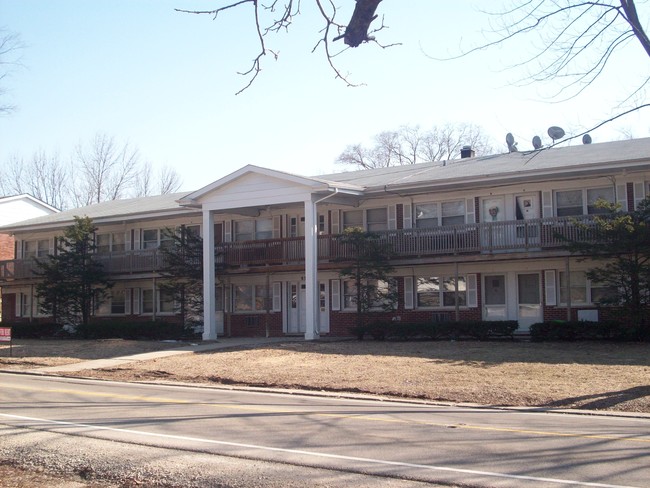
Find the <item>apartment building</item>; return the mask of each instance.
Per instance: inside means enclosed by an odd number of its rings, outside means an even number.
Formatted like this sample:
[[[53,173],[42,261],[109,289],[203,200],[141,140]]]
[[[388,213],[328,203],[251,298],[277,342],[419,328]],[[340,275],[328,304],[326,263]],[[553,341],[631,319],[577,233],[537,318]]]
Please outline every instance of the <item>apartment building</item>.
[[[323,336],[348,336],[355,321],[354,284],[340,278],[340,270],[350,250],[339,239],[346,228],[359,227],[379,234],[395,251],[393,280],[377,285],[395,287],[398,298],[391,311],[376,310],[377,318],[412,322],[438,320],[518,320],[520,333],[526,333],[531,324],[550,319],[604,319],[609,311],[598,302],[608,290],[585,277],[591,263],[568,255],[558,234],[579,239],[588,237],[574,222],[589,219],[601,210],[594,203],[601,198],[631,210],[650,193],[650,138],[476,157],[466,157],[456,160],[307,177],[249,165],[194,192],[107,202],[5,226],[0,229],[16,238],[17,259],[0,261],[0,280],[4,300],[15,302],[15,313],[4,320],[41,320],[34,291],[33,258],[53,252],[54,238],[79,215],[94,219],[99,256],[115,283],[110,300],[97,308],[96,316],[130,320],[179,319],[172,294],[160,288],[165,229],[183,226],[203,236],[204,340],[223,336],[301,335],[310,340]]]

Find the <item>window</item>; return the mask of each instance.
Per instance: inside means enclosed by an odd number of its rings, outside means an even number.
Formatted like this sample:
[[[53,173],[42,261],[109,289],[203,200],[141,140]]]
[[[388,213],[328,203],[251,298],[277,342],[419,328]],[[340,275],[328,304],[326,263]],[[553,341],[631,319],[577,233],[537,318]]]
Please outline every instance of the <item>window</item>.
[[[357,292],[356,287],[353,281],[343,281],[343,299],[344,297],[343,303],[345,309],[356,309],[356,300]]]
[[[429,228],[438,226],[438,204],[432,203],[434,204],[420,204],[416,205],[416,209],[415,213],[416,219],[416,228]]]
[[[241,312],[266,311],[267,288],[266,285],[236,285],[234,288],[234,311]]]
[[[156,313],[174,313],[174,299],[173,292],[169,290],[156,290],[155,294],[153,289],[142,289],[142,313],[147,314],[154,314],[154,306]]]
[[[559,191],[555,192],[556,204],[556,214],[558,217],[596,214],[606,212],[606,210],[597,207],[596,202],[601,199],[614,203],[614,189],[611,187],[601,187],[603,188],[581,189],[577,190]]]
[[[394,298],[396,295],[396,282],[393,280],[388,281],[374,280],[368,280],[367,283],[374,286],[378,296],[385,297],[381,299],[375,300],[372,306],[373,309],[381,309],[395,305]],[[348,280],[343,282],[344,308],[347,309],[357,309],[357,289],[354,281]]]
[[[95,240],[96,252],[101,253],[122,252],[126,250],[125,237],[125,233],[105,233],[103,234],[96,234]]]
[[[417,307],[429,307],[450,306],[456,306],[456,297],[458,297],[458,306],[466,306],[467,302],[467,285],[465,276],[459,276],[457,281],[455,277],[419,277],[417,280]]]
[[[233,222],[234,232],[234,240],[237,241],[260,240],[273,238],[273,222],[272,218],[267,218],[263,219],[238,221]]]
[[[614,202],[614,191],[612,187],[604,187],[606,188],[587,189],[587,212],[589,215],[596,214],[601,214],[609,212],[604,208],[599,208],[596,204],[599,200],[603,200],[611,203]]]
[[[142,289],[142,313],[147,314],[154,314],[154,291],[151,289]]]
[[[21,300],[20,305],[21,317],[32,317],[32,302],[31,295],[23,293],[20,294]]]
[[[388,229],[388,213],[387,208],[374,208],[376,209],[358,210],[352,210],[343,212],[343,229],[354,228],[366,229],[369,232],[376,232],[386,230]],[[364,223],[364,216],[365,218],[365,226]]]
[[[23,258],[27,259],[37,257],[46,257],[49,253],[49,239],[42,239],[40,240],[24,241],[23,246]]]
[[[363,210],[352,210],[343,212],[343,229],[354,228],[364,229],[363,222]]]
[[[464,200],[434,203],[417,204],[415,208],[415,226],[418,228],[428,228],[435,227],[439,225],[456,225],[465,223],[465,204]]]
[[[388,229],[387,208],[378,208],[376,209],[367,209],[367,230],[370,232],[374,232],[386,230]]]
[[[110,308],[110,314],[126,314],[126,291],[123,289],[114,289],[111,291]]]
[[[596,304],[614,296],[616,291],[613,287],[607,286],[603,284],[594,282],[588,279],[584,271],[572,271],[570,274],[570,279],[567,287],[566,272],[559,272],[560,292],[560,303],[566,304],[570,292],[571,302],[572,305]]]
[[[142,249],[153,249],[158,248],[159,244],[158,237],[158,229],[149,229],[142,231]]]

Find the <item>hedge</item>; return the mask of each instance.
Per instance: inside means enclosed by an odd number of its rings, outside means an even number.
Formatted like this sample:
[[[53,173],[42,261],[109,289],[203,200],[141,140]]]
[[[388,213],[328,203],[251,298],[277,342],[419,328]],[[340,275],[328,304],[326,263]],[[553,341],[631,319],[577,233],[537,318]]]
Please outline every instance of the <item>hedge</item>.
[[[514,333],[518,326],[517,321],[461,321],[457,322],[438,322],[416,323],[388,322],[377,322],[362,326],[353,327],[351,331],[359,340],[363,340],[367,335],[375,340],[385,340],[389,339],[398,340],[423,339],[437,340],[446,339],[459,339],[468,338],[480,340],[485,340],[505,337],[512,339]]]
[[[624,323],[612,321],[595,322],[587,321],[563,321],[558,320],[538,323],[531,325],[530,330],[530,336],[532,341],[561,341],[594,340],[627,341],[638,340],[642,338],[641,330],[637,327],[632,326]]]
[[[74,332],[68,332],[69,329],[54,323],[21,322],[13,323],[2,322],[2,326],[12,326],[12,338],[16,339],[63,338],[94,339],[100,339],[117,338],[137,340],[156,340],[190,338],[195,336],[192,330],[188,330],[180,324],[161,321],[150,321],[134,322],[105,320],[93,322],[86,326],[78,326]]]

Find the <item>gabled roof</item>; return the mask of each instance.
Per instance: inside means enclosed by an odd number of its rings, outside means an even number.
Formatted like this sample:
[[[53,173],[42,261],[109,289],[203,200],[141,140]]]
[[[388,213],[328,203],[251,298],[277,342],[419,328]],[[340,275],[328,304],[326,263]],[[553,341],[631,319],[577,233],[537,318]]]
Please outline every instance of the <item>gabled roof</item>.
[[[71,224],[76,216],[82,217],[87,216],[97,222],[104,220],[116,221],[121,219],[125,220],[149,218],[166,215],[188,213],[188,209],[180,208],[177,201],[188,193],[183,192],[170,194],[109,201],[78,208],[68,210],[51,215],[34,218],[6,226],[0,227],[0,231],[12,231],[37,226],[41,228],[47,227],[58,228]]]
[[[11,202],[16,201],[22,200],[26,200],[37,206],[42,208],[49,213],[56,213],[60,211],[60,210],[52,206],[41,200],[36,198],[29,194],[25,193],[26,194],[22,194],[11,196],[0,197],[0,205]]]
[[[348,191],[355,193],[359,193],[364,189],[357,185],[334,180],[330,180],[320,177],[307,177],[253,165],[246,165],[238,170],[194,192],[179,200],[180,205],[191,205],[204,196],[236,181],[244,176],[252,173],[282,180],[309,188],[314,192],[321,191],[325,192],[333,190]]]

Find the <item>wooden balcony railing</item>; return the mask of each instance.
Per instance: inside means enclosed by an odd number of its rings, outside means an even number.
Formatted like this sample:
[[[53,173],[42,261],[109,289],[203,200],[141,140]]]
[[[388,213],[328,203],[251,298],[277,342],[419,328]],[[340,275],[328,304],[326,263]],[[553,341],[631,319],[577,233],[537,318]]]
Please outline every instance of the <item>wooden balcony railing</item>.
[[[474,254],[500,252],[526,252],[560,248],[566,244],[560,236],[579,241],[589,241],[595,239],[596,227],[590,225],[591,217],[576,217],[546,218],[521,221],[492,222],[421,229],[404,229],[379,232],[380,239],[391,245],[397,256],[401,258],[461,254]],[[224,243],[218,245],[216,251],[217,264],[223,266],[248,266],[299,264],[304,261],[305,242],[303,237]],[[102,262],[109,273],[114,274],[156,272],[165,267],[164,256],[158,249],[105,254],[98,254],[94,257]],[[343,243],[340,235],[319,235],[317,248],[319,261],[352,258],[354,254],[352,247]],[[0,261],[0,283],[18,279],[34,278],[35,263],[31,258],[22,260]]]

